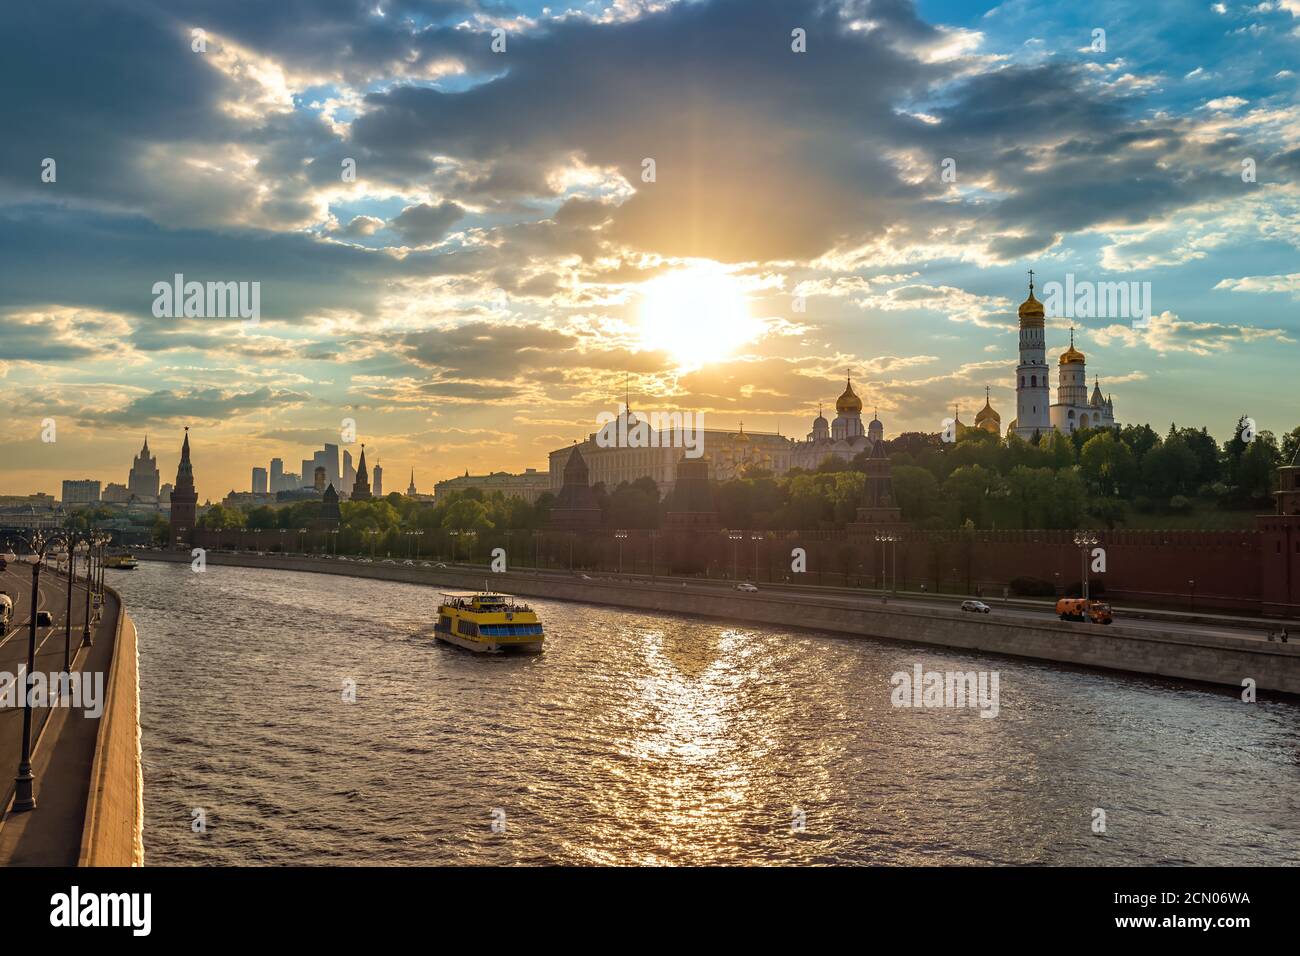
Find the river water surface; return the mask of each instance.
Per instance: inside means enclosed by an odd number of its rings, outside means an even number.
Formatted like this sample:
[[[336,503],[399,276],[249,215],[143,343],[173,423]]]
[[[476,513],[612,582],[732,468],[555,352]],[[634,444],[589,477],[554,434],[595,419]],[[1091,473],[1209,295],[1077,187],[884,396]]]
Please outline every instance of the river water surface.
[[[142,562],[138,570],[111,576],[139,630],[145,791],[145,850],[149,864],[982,864],[1300,864],[1300,706],[1290,701],[1246,704],[1231,692],[917,646],[557,602],[533,602],[547,628],[547,651],[535,657],[484,658],[428,639],[438,591],[412,585],[297,572]],[[999,714],[891,707],[891,675],[919,663],[927,670],[999,671]],[[1105,811],[1105,834],[1093,833],[1096,809]],[[355,681],[356,703],[344,700],[348,681]],[[199,809],[206,832],[194,832]]]

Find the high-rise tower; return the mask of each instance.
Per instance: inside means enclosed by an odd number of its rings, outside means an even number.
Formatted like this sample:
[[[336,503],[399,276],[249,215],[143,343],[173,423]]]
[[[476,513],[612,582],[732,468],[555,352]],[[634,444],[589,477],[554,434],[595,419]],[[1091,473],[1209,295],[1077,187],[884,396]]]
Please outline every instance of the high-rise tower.
[[[177,545],[188,546],[193,540],[193,534],[196,517],[197,494],[195,489],[188,438],[188,426],[186,428],[176,480],[170,496],[171,506],[171,525],[173,540]]]
[[[1034,296],[1033,273],[1031,269],[1028,298],[1019,307],[1019,348],[1020,360],[1017,370],[1017,417],[1012,430],[1022,438],[1030,441],[1035,434],[1044,435],[1051,426],[1049,409],[1051,405],[1045,342],[1045,308]]]
[[[128,491],[139,500],[152,500],[158,498],[160,477],[156,464],[156,457],[150,453],[146,435],[141,452],[134,458],[128,477]]]

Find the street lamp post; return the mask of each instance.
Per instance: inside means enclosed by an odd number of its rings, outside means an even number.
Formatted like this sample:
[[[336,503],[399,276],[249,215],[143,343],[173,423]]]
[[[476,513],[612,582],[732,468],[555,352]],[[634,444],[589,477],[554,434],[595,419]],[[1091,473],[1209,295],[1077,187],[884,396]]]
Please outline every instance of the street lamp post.
[[[94,556],[94,534],[88,534],[84,540],[86,552],[85,601],[85,611],[81,646],[86,647],[94,645],[90,626],[91,614],[92,575]]]
[[[881,569],[881,588],[882,592],[887,589],[896,594],[897,587],[896,570],[896,544],[901,539],[899,535],[891,532],[877,532],[874,539],[881,543],[882,550]],[[887,575],[886,570],[886,544],[893,546],[890,552],[892,572]],[[956,568],[953,575],[957,573]]]
[[[621,576],[623,570],[622,554],[623,542],[629,536],[626,530],[616,530],[614,536],[618,543],[618,572]]]
[[[750,537],[754,544],[754,577],[753,581],[756,585],[760,579],[759,568],[759,542],[763,540],[763,534],[756,532],[752,532]]]
[[[651,573],[652,583],[654,583],[656,578],[656,546],[658,534],[657,530],[653,529],[649,531],[651,547]]]
[[[1195,579],[1188,579],[1189,591],[1189,600],[1190,602],[1189,607],[1190,611],[1194,612],[1195,606]]]
[[[1098,544],[1099,540],[1094,533],[1085,531],[1077,533],[1073,536],[1074,543],[1081,548],[1081,592],[1086,607],[1089,599],[1088,558],[1090,549]]]
[[[744,538],[744,534],[739,532],[729,532],[728,536],[733,545],[733,581],[738,581],[738,552],[737,550],[738,542]]]

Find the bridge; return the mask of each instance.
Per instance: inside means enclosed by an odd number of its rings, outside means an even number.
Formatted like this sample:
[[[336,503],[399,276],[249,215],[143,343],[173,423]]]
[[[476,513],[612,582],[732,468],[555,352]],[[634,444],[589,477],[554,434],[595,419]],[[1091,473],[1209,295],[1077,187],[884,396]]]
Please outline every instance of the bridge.
[[[92,572],[87,582],[85,555],[78,555],[71,583],[66,567],[49,558],[40,568],[33,605],[33,563],[25,557],[9,561],[0,575],[0,587],[13,601],[12,615],[0,632],[0,858],[0,865],[130,865],[142,863],[142,815],[135,632],[116,592]],[[25,742],[30,754],[34,807],[26,810],[16,798],[27,785],[19,780]],[[40,691],[24,693],[28,682]]]

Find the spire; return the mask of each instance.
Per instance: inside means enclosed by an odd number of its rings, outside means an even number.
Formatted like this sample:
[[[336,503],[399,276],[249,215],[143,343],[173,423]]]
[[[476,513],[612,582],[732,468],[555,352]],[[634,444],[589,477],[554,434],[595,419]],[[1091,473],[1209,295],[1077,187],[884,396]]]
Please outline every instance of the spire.
[[[372,498],[365,458],[365,446],[363,442],[356,474],[356,478],[351,495],[351,500],[368,500]]]
[[[147,433],[146,433],[142,450],[142,454],[147,457],[149,453]]]
[[[1029,271],[1028,269],[1029,281],[1029,294],[1031,299],[1033,296],[1034,288],[1034,284],[1033,280],[1034,276],[1034,272],[1031,268]]]

